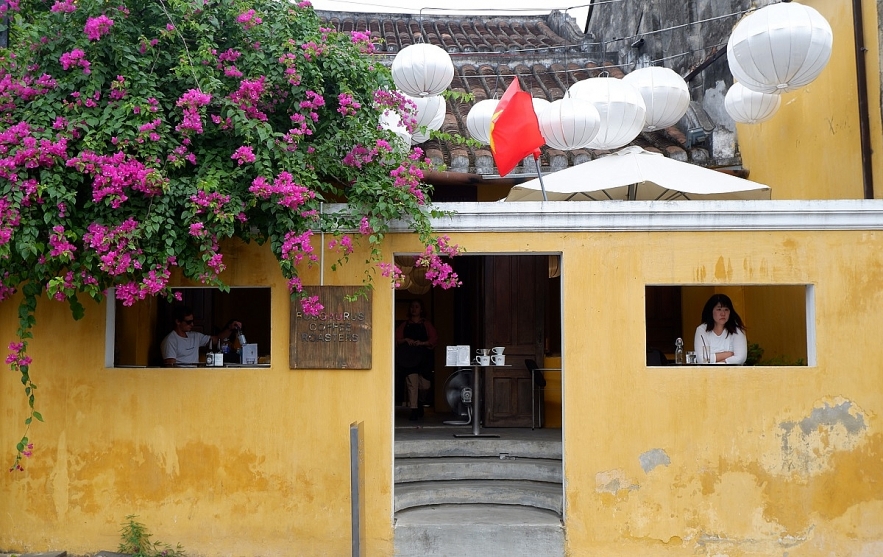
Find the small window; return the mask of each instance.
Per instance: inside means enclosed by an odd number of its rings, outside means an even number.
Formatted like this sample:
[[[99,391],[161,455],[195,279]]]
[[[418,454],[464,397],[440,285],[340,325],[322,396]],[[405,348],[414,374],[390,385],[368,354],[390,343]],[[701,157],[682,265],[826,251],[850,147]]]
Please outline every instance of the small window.
[[[182,294],[181,302],[169,303],[165,299],[149,298],[126,308],[120,301],[109,304],[107,367],[162,367],[160,342],[174,327],[174,312],[177,304],[192,308],[194,319],[193,330],[209,335],[217,334],[232,320],[241,321],[248,344],[257,344],[258,362],[263,365],[269,364],[271,351],[270,316],[271,289],[264,287],[237,287],[224,292],[216,288],[186,288],[174,289]],[[200,362],[205,362],[205,349],[200,354]],[[228,361],[236,364],[235,358],[231,357]]]
[[[645,289],[645,313],[647,360],[649,366],[674,364],[676,339],[682,338],[685,352],[694,351],[694,334],[700,323],[704,304],[715,294],[725,294],[732,300],[734,308],[743,320],[748,346],[746,365],[765,366],[815,366],[814,340],[815,330],[813,285],[690,285],[647,285]]]

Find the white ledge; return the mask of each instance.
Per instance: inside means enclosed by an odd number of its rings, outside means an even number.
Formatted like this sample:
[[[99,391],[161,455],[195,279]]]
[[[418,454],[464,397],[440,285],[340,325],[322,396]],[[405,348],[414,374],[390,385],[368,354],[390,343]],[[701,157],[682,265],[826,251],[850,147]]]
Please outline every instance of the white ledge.
[[[760,231],[783,230],[883,230],[883,199],[868,200],[782,200],[722,201],[561,201],[539,202],[435,203],[432,208],[453,214],[432,219],[433,230],[440,233],[461,232],[567,232],[582,231],[615,232],[642,231]],[[391,222],[391,233],[409,232],[406,222]]]

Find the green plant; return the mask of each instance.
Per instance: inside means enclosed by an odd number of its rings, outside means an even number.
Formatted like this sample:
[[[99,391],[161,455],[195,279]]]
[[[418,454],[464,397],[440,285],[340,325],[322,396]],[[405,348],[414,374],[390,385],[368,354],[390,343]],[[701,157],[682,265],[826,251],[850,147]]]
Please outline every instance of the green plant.
[[[134,557],[187,557],[180,544],[173,548],[169,545],[158,541],[150,541],[151,535],[144,524],[136,521],[136,515],[128,515],[120,530],[121,541],[117,551],[130,554]]]
[[[758,343],[749,343],[747,347],[747,355],[745,365],[749,366],[758,365],[762,358],[764,350]]]
[[[69,306],[75,320],[83,316],[86,297],[101,303],[110,287],[125,306],[150,296],[177,297],[169,282],[176,268],[184,278],[225,289],[223,240],[230,238],[270,245],[291,293],[308,315],[323,309],[298,276],[301,268],[318,260],[314,250],[320,233],[329,233],[328,249],[343,264],[360,238],[370,246],[365,282],[369,287],[376,272],[395,281],[401,275],[392,263],[384,262],[380,247],[392,221],[406,221],[427,249],[419,260],[432,284],[446,288],[460,284],[455,273],[440,258],[460,251],[432,232],[429,188],[422,180],[429,161],[378,123],[386,111],[398,112],[405,127],[416,125],[413,103],[395,91],[389,70],[371,56],[375,48],[366,32],[339,33],[324,27],[307,0],[296,3],[261,0],[0,0],[0,16],[11,20],[10,49],[0,49],[0,300],[18,302],[18,327],[5,362],[20,375],[30,410],[12,469],[19,469],[33,447],[27,436],[32,420],[43,421],[36,407],[28,343],[32,339],[37,303],[43,297]],[[324,204],[346,202],[343,210],[327,211]]]
[[[749,343],[747,356],[745,365],[764,366],[801,366],[805,365],[805,360],[801,358],[795,359],[785,355],[775,356],[767,359],[763,359],[763,355],[765,351],[758,343]]]

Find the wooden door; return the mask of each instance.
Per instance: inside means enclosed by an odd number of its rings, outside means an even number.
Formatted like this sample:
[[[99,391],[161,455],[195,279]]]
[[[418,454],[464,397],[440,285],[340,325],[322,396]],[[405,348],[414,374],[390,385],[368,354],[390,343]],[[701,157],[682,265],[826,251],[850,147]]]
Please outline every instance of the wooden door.
[[[483,385],[484,397],[484,426],[489,427],[531,427],[531,377],[524,364],[526,358],[534,359],[542,365],[544,341],[545,305],[548,286],[548,256],[527,255],[523,256],[487,256],[483,264],[481,347],[504,346],[507,367],[485,369]]]

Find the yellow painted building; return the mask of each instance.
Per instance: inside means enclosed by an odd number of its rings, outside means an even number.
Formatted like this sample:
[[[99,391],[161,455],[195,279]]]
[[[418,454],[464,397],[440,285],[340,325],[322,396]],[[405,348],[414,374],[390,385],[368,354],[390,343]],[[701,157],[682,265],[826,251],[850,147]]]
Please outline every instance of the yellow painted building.
[[[560,253],[561,273],[565,526],[569,555],[809,555],[859,555],[883,544],[883,493],[880,489],[883,394],[876,371],[876,325],[883,308],[883,206],[877,201],[703,202],[668,203],[665,208],[648,205],[573,203],[560,210],[533,203],[452,205],[459,215],[436,224],[471,254]],[[287,357],[290,307],[283,280],[265,249],[242,246],[234,248],[240,266],[227,277],[233,286],[271,286],[272,363],[267,369],[106,368],[106,307],[90,307],[84,320],[73,323],[65,306],[42,302],[31,350],[38,357],[32,368],[45,421],[31,428],[36,451],[23,472],[1,476],[0,546],[24,550],[63,547],[74,553],[116,547],[118,524],[133,513],[165,539],[208,555],[288,555],[344,555],[350,550],[349,424],[364,422],[367,555],[392,555],[392,342],[393,289],[378,285],[373,294],[372,368],[368,370],[290,370]],[[776,367],[648,368],[643,357],[644,293],[646,284],[722,286],[745,285],[804,285],[811,326],[806,338],[810,365]],[[0,440],[10,448],[21,434],[25,403],[17,378],[10,372],[2,378],[3,419]],[[325,285],[356,284],[362,268],[353,264],[340,273],[325,272]],[[417,249],[412,236],[393,233],[385,246],[389,254]],[[658,448],[671,462],[645,472],[638,457]],[[13,335],[14,305],[3,304],[0,336]],[[480,222],[505,233],[465,232]],[[316,285],[318,268],[305,277]],[[535,232],[513,232],[528,223]]]
[[[435,223],[469,254],[536,254],[561,256],[561,396],[550,393],[552,427],[560,420],[563,434],[566,550],[572,556],[862,556],[883,554],[883,403],[878,352],[879,319],[883,309],[883,203],[861,200],[850,3],[812,1],[835,29],[835,51],[830,65],[816,83],[785,97],[780,114],[760,127],[739,127],[741,153],[752,178],[773,187],[773,202],[743,202],[451,204],[456,215]],[[62,548],[74,554],[116,548],[120,522],[133,513],[160,539],[205,555],[348,555],[350,551],[349,425],[364,422],[367,555],[393,554],[393,351],[394,291],[379,281],[372,295],[372,368],[365,370],[289,369],[290,306],[285,283],[268,249],[234,244],[227,253],[235,262],[222,278],[234,287],[257,286],[270,288],[269,366],[260,368],[114,368],[114,312],[107,305],[87,307],[86,318],[74,323],[66,306],[41,299],[31,345],[38,408],[46,419],[29,430],[35,449],[23,472],[0,474],[0,550],[39,551]],[[804,366],[647,367],[644,352],[646,288],[655,284],[690,288],[684,298],[685,339],[700,299],[713,289],[733,293],[752,334],[762,335],[768,348],[785,337],[783,352],[803,347]],[[23,433],[26,401],[16,373],[0,373],[0,444],[11,464],[13,447]],[[864,1],[873,150],[881,153],[880,68],[876,5]],[[324,285],[359,285],[364,269],[353,262],[335,273],[325,268]],[[420,249],[414,237],[403,232],[386,236],[386,258]],[[0,339],[13,339],[17,317],[15,301],[0,305]],[[883,197],[883,164],[878,154],[873,159],[876,198]],[[647,469],[640,460],[649,450],[666,456],[669,463]],[[147,351],[136,334],[123,341],[137,353]],[[320,284],[319,268],[304,272],[306,285]]]
[[[858,93],[853,1],[806,0],[801,3],[818,10],[831,25],[834,37],[831,59],[819,77],[807,86],[796,91],[783,94],[780,109],[770,120],[756,125],[738,125],[739,147],[745,168],[751,171],[749,179],[772,186],[772,199],[858,199],[864,197],[862,168],[861,115]],[[883,134],[881,108],[881,18],[878,1],[862,0],[864,59],[866,69],[867,119],[871,171],[874,179],[874,198],[883,198]]]

